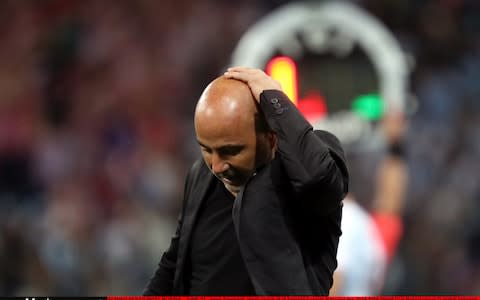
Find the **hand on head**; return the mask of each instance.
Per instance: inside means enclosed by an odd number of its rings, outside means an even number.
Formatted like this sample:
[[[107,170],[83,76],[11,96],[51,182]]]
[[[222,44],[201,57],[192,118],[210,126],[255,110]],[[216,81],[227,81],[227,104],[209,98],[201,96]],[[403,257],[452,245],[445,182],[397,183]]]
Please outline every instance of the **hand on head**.
[[[259,102],[260,100],[260,94],[265,90],[282,90],[280,83],[269,76],[263,71],[259,69],[238,66],[234,67],[228,68],[224,75],[225,77],[242,81],[246,83],[249,87],[256,101]]]

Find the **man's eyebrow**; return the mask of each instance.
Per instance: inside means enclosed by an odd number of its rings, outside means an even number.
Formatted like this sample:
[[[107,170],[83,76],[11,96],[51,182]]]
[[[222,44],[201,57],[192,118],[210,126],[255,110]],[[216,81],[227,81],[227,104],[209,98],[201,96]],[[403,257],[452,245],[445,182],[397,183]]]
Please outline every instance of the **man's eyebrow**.
[[[205,148],[209,148],[207,146],[202,143],[198,140],[197,139],[197,143],[201,146]]]
[[[243,144],[226,144],[221,146],[217,148],[219,149],[223,149],[234,148],[232,149],[238,148],[242,148],[246,146]],[[211,148],[205,145],[201,142],[198,139],[197,142],[201,147],[207,148]]]
[[[224,145],[222,145],[222,146],[218,148],[220,149],[225,149],[230,148],[234,149],[238,148],[242,148],[246,145],[242,144],[228,144]]]

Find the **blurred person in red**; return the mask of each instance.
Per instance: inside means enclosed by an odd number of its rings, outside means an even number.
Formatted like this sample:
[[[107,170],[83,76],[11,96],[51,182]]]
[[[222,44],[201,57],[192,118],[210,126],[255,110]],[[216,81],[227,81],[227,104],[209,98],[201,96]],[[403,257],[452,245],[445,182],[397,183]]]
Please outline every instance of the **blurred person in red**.
[[[174,294],[195,295],[328,295],[332,282],[332,275],[335,268],[343,199],[348,189],[348,173],[343,151],[337,138],[326,131],[314,130],[283,92],[277,82],[260,70],[235,66],[213,81],[204,91],[197,104],[195,114],[195,130],[203,158],[195,163],[187,176],[183,208],[176,232],[169,248],[163,255],[158,268],[145,289],[144,295]]]

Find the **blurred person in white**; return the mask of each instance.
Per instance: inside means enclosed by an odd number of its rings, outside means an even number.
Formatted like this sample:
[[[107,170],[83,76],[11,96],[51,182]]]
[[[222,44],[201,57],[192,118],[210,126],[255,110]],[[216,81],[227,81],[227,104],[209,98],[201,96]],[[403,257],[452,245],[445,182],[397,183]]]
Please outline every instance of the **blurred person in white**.
[[[335,296],[364,296],[379,295],[383,283],[387,260],[386,253],[380,234],[372,217],[365,209],[354,200],[353,195],[349,194],[344,200],[343,213],[341,226],[342,234],[340,238],[337,256],[338,266],[334,273],[334,283],[330,291],[330,295]]]

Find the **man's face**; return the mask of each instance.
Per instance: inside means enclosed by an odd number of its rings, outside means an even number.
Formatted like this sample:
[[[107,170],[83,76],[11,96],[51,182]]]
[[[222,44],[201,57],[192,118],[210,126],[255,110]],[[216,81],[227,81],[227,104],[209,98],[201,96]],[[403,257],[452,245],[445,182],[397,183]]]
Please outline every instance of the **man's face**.
[[[268,162],[272,159],[276,143],[276,139],[273,133],[267,132],[260,116],[256,102],[249,87],[244,83],[237,80],[218,77],[203,92],[197,104],[195,112],[195,129],[199,145],[205,162],[215,176],[221,180],[229,191],[235,195],[259,166]],[[263,128],[258,130],[255,128]]]
[[[205,162],[215,176],[220,179],[229,190],[235,194],[239,191],[258,166],[265,163],[271,158],[273,150],[271,141],[272,133],[257,133],[255,130],[255,124],[253,115],[251,116],[242,116],[232,119],[212,119],[208,120],[202,119],[196,120],[195,126],[198,142],[201,148],[202,155]]]

